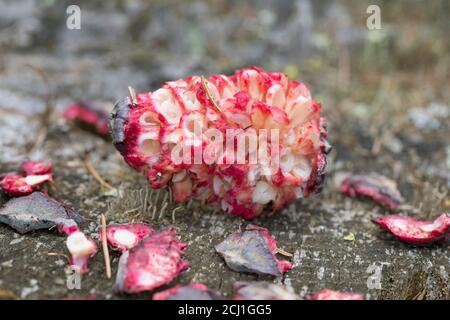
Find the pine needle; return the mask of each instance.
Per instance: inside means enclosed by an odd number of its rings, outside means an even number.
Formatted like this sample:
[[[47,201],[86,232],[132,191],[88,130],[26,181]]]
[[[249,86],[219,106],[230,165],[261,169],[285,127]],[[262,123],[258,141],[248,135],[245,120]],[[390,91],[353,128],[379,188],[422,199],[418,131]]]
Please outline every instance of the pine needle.
[[[117,190],[113,187],[102,178],[93,166],[88,156],[86,158],[84,161],[86,167],[89,172],[100,184],[102,186],[110,191],[112,191]]]
[[[223,113],[222,112],[220,108],[214,99],[207,85],[207,81],[203,75],[200,77],[202,86],[208,98],[211,102],[215,108],[219,113]]]
[[[128,86],[129,94],[130,92],[130,97],[132,98],[132,102],[135,104],[137,104],[137,99],[135,90],[132,86]]]
[[[173,209],[172,212],[172,223],[175,224],[175,215],[178,210],[182,209],[182,207],[177,207]]]
[[[111,277],[111,269],[109,252],[107,243],[106,230],[106,218],[104,214],[102,214],[101,217],[101,222],[102,242],[102,246],[105,263],[106,271],[106,275],[109,280]]]

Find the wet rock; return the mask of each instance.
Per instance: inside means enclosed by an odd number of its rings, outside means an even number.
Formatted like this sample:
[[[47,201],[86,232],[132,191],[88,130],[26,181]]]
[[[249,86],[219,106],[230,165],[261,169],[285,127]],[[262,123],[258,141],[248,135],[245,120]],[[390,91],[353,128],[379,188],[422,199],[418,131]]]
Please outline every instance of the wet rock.
[[[134,247],[143,239],[154,232],[155,232],[155,229],[144,223],[130,223],[132,224],[112,225],[107,226],[106,231],[106,237],[109,245],[121,252],[128,250]],[[100,232],[99,240],[102,241],[102,235]]]
[[[442,214],[433,221],[428,221],[418,220],[410,217],[399,215],[390,215],[371,220],[376,224],[389,231],[402,241],[413,244],[422,245],[430,244],[438,241],[446,237],[450,231],[450,214]]]

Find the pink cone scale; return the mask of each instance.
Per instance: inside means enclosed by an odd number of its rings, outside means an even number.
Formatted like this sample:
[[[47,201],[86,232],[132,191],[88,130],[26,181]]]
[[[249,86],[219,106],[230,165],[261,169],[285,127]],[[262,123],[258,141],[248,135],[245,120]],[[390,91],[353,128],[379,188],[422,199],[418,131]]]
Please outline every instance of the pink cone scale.
[[[399,239],[404,242],[416,245],[427,245],[443,239],[450,234],[450,214],[442,214],[433,221],[428,221],[418,220],[410,217],[399,215],[389,215],[371,220],[376,224],[390,232]]]
[[[174,227],[170,227],[166,229],[149,235],[140,242],[133,248],[122,253],[119,262],[115,286],[117,291],[128,294],[149,291],[169,283],[181,272],[189,267],[188,261],[182,260],[183,251],[188,244],[179,242],[176,236]]]
[[[128,250],[136,246],[142,239],[155,232],[155,229],[144,223],[130,223],[132,224],[115,225],[111,225],[106,228],[106,236],[108,244],[115,249],[121,252]],[[102,241],[102,235],[100,232],[99,236],[99,240]]]
[[[62,232],[67,234],[66,244],[67,248],[71,255],[70,260],[70,264],[73,269],[80,274],[85,274],[89,272],[88,266],[89,260],[97,251],[97,247],[94,241],[88,237],[81,231],[75,226],[67,227],[59,228],[61,233]]]
[[[402,197],[399,191],[398,191],[396,183],[392,180],[379,174],[372,173],[367,175],[351,175],[345,179],[343,181],[340,187],[341,192],[346,195],[353,198],[359,196],[367,197],[378,203],[387,207],[392,211],[396,210],[402,201]]]
[[[206,79],[200,76],[191,76],[186,79],[168,82],[156,91],[138,94],[134,97],[127,97],[116,104],[111,118],[110,127],[114,144],[129,165],[146,176],[151,187],[155,189],[170,187],[175,201],[184,202],[193,198],[217,203],[229,214],[250,220],[258,216],[267,208],[274,212],[288,205],[297,199],[305,197],[320,189],[323,180],[327,154],[331,148],[327,141],[326,122],[320,115],[321,105],[312,99],[311,94],[306,85],[300,82],[289,80],[285,74],[268,72],[257,66],[237,70],[233,76],[213,75]],[[260,160],[252,162],[249,158],[262,154],[264,142],[269,153],[278,157],[278,166]],[[240,136],[256,135],[259,139],[255,149],[243,148],[239,144]],[[173,156],[176,149],[189,150],[188,156],[183,152],[183,161],[175,161]],[[211,136],[210,132],[218,132],[227,140],[219,140]],[[266,140],[261,138],[263,130],[270,133]],[[273,143],[277,137],[277,146]]]
[[[51,163],[43,161],[26,161],[22,163],[21,167],[22,171],[28,176],[31,175],[40,175],[51,174],[52,172],[52,167]]]
[[[109,132],[108,127],[108,114],[100,110],[95,109],[89,105],[81,102],[70,105],[67,107],[63,114],[63,118],[67,120],[75,123],[101,136],[107,137]]]
[[[325,289],[316,293],[309,298],[309,300],[364,300],[362,296],[359,294],[351,292],[340,292],[327,289]]]
[[[52,173],[52,166],[49,162],[27,161],[21,165],[22,174],[17,173],[15,172],[4,175],[0,182],[1,188],[9,195],[13,197],[18,197],[28,195],[37,190],[45,183],[53,180]]]

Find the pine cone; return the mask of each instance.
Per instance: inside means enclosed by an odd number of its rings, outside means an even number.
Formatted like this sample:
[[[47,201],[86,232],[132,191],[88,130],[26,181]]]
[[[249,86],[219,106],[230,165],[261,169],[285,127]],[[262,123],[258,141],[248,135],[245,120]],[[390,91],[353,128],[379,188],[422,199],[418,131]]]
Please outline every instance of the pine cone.
[[[224,211],[250,220],[260,215],[266,206],[274,212],[319,189],[323,181],[327,153],[331,148],[326,139],[325,119],[320,117],[321,105],[313,100],[307,86],[300,82],[288,80],[287,75],[280,73],[271,73],[255,66],[236,71],[233,76],[213,75],[208,79],[198,76],[192,76],[186,79],[168,82],[161,88],[153,92],[141,93],[118,102],[113,111],[110,126],[114,144],[129,165],[145,174],[152,188],[171,187],[176,202],[183,202],[193,198],[219,203]]]

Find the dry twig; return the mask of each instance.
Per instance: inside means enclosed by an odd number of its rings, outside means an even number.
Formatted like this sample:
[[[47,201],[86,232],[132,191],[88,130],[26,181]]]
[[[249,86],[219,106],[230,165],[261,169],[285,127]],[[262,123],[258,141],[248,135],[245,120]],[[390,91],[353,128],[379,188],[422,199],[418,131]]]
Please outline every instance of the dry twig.
[[[64,257],[69,263],[70,259],[66,254],[55,252],[48,252],[47,255],[50,256],[55,256]]]
[[[109,252],[107,243],[106,230],[106,218],[104,214],[102,214],[101,217],[101,222],[102,242],[102,246],[105,263],[106,273],[107,278],[110,279],[111,277],[111,269]]]
[[[290,257],[294,257],[292,256],[294,255],[280,248],[276,248],[276,253],[280,254],[284,256]]]
[[[214,99],[211,93],[208,88],[206,80],[204,76],[201,76],[200,79],[201,79],[201,83],[202,87],[206,94],[208,98],[211,102],[215,108],[219,113],[223,113],[222,112],[220,108]]]

